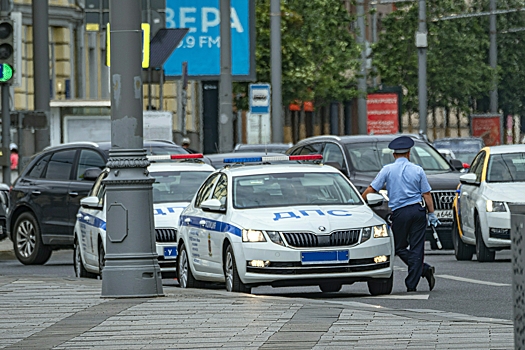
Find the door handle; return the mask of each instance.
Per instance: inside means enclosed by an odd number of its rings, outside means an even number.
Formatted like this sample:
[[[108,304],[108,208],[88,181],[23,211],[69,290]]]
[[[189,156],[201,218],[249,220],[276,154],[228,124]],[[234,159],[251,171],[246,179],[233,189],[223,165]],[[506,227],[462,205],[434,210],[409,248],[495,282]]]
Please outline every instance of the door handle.
[[[199,223],[199,225],[204,226],[206,223],[206,221],[204,220],[200,220]]]
[[[76,215],[77,218],[82,218],[82,214],[78,213]]]
[[[76,192],[69,192],[69,195],[73,197],[79,196],[78,195],[78,193]]]
[[[36,195],[40,195],[41,193],[42,192],[38,190],[34,190],[33,189],[32,194]]]
[[[191,219],[190,218],[186,218],[184,221],[184,223],[189,224],[191,223]]]

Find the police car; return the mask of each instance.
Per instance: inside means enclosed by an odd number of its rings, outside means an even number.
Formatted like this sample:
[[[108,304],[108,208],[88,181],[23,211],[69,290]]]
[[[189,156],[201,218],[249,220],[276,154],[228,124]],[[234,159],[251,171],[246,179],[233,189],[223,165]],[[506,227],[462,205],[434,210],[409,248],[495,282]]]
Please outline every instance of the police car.
[[[202,183],[215,168],[205,163],[181,162],[175,163],[152,163],[148,168],[151,176],[155,178],[153,185],[154,218],[156,239],[156,249],[161,270],[162,277],[175,277],[177,252],[176,239],[179,216],[183,209],[187,206]],[[74,233],[74,264],[76,277],[93,277],[100,276],[105,262],[106,227],[105,186],[103,182],[110,169],[105,169],[98,177],[88,196],[81,200],[81,206],[78,212]],[[183,160],[201,158],[202,154],[185,154],[183,155],[160,155],[147,157],[152,161],[161,161],[167,158]]]
[[[225,282],[227,291],[250,293],[252,287],[260,285],[283,286],[318,285],[323,292],[338,292],[344,283],[367,282],[370,293],[374,295],[391,293],[393,281],[394,244],[392,235],[384,220],[373,212],[347,178],[332,166],[318,164],[277,164],[249,165],[250,162],[261,163],[288,160],[292,161],[322,159],[321,155],[281,156],[225,159],[226,163],[233,164],[211,174],[200,188],[192,201],[180,216],[178,242],[178,275],[180,286],[184,288],[199,287],[205,282]],[[367,197],[369,205],[381,205],[383,198],[380,194],[371,194]]]

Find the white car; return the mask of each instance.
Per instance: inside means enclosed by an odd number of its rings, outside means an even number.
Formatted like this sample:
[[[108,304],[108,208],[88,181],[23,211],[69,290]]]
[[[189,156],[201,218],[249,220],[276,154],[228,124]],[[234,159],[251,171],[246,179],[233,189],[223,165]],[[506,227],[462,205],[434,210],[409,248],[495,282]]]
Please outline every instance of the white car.
[[[453,237],[456,260],[471,260],[475,252],[479,262],[487,262],[494,261],[496,250],[509,249],[511,242],[510,237],[511,217],[507,203],[512,202],[523,202],[525,191],[525,145],[501,145],[503,146],[485,147],[476,155],[468,173],[460,177],[461,184],[455,199],[454,208],[455,219]]]
[[[353,185],[334,167],[318,164],[298,164],[256,165],[233,164],[215,172],[205,181],[190,204],[181,214],[179,226],[179,240],[178,275],[180,287],[198,287],[204,282],[225,282],[227,291],[251,293],[251,287],[261,285],[283,286],[318,285],[323,292],[335,292],[340,290],[342,285],[361,281],[366,282],[372,295],[388,294],[392,291],[394,250],[393,237],[386,223],[367,206]],[[258,157],[224,160],[229,163],[244,162],[265,162],[291,160],[319,159],[321,155],[296,156]],[[373,194],[368,197],[369,205],[380,205],[384,199],[381,195]]]
[[[153,185],[154,220],[156,239],[156,248],[160,268],[163,277],[175,277],[176,273],[177,243],[177,229],[180,213],[187,206],[197,190],[214,168],[208,164],[183,162],[185,163],[152,163],[148,168],[151,176],[155,178]],[[77,277],[93,277],[100,276],[105,262],[106,240],[106,221],[105,186],[102,181],[107,175],[109,170],[105,169],[99,176],[88,196],[81,200],[81,206],[77,215],[77,220],[75,225],[74,262],[75,273]],[[151,156],[149,158],[161,158],[165,156]],[[195,158],[195,153],[190,157]]]

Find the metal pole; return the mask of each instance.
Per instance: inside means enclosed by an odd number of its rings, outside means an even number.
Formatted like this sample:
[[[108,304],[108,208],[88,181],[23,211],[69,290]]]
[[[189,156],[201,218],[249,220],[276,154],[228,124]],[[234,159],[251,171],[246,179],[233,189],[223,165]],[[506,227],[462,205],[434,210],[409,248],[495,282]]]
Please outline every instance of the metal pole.
[[[34,93],[34,110],[49,113],[50,89],[49,52],[49,35],[48,4],[48,0],[32,0],[33,46]],[[36,141],[35,151],[39,151],[50,144],[50,136],[49,129],[36,131],[35,141]]]
[[[377,4],[376,0],[371,2],[372,10],[372,43],[376,44],[378,40],[377,33],[378,20],[377,11]],[[373,78],[373,87],[377,89],[378,82],[378,78],[379,77],[375,76]],[[372,69],[375,75],[376,71],[376,66],[375,68],[374,63],[372,60]]]
[[[428,48],[427,37],[426,12],[426,0],[419,0],[419,20],[418,31],[416,34],[416,46],[418,49],[418,65],[419,69],[418,74],[418,87],[419,109],[419,134],[427,134],[427,46]]]
[[[368,133],[367,126],[367,82],[366,59],[365,34],[365,23],[364,4],[364,0],[357,0],[357,23],[358,29],[357,42],[361,49],[361,62],[358,83],[358,130],[359,134],[365,135]]]
[[[163,111],[164,96],[164,88],[163,90],[164,82],[164,71],[163,66],[161,66],[160,71],[159,93],[159,106],[158,110],[161,111]]]
[[[141,77],[142,47],[141,12],[141,1],[110,0],[111,50],[120,54],[111,56],[111,148],[107,165],[111,169],[104,182],[106,186],[106,215],[107,219],[106,236],[106,262],[102,272],[102,297],[146,297],[163,295],[161,275],[157,259],[154,229],[152,189],[153,178],[148,175],[147,168],[149,164],[143,144],[143,86]]]
[[[219,94],[219,120],[218,124],[219,138],[219,148],[220,152],[231,152],[233,149],[233,125],[232,92],[231,57],[231,42],[230,5],[230,0],[220,0],[220,33],[221,39],[220,62],[221,68]]]
[[[278,143],[284,143],[284,125],[282,115],[282,90],[281,86],[282,82],[281,30],[281,19],[280,0],[271,0],[270,5],[270,25],[271,45],[270,49],[271,61],[271,99],[272,97],[271,106],[272,136],[273,142]]]
[[[7,164],[2,167],[3,182],[8,185],[12,184],[11,183],[11,179],[10,156],[10,150],[9,146],[11,141],[10,136],[10,127],[11,123],[10,116],[10,106],[9,102],[10,92],[10,88],[8,84],[1,84],[1,88],[2,128],[2,151],[5,152],[5,156]]]
[[[496,30],[496,14],[492,12],[496,11],[496,0],[490,0],[490,8],[491,14],[489,18],[490,24],[490,42],[489,55],[490,65],[493,70],[494,74],[497,67],[497,53]],[[498,95],[497,78],[494,78],[492,82],[492,89],[490,92],[490,113],[498,113]]]

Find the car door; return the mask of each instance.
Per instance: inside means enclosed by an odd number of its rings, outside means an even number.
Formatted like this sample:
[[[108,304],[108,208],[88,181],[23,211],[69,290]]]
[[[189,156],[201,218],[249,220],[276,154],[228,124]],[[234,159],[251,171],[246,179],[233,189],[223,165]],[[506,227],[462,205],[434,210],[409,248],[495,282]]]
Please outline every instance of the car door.
[[[474,212],[476,199],[479,194],[479,185],[481,182],[486,155],[486,151],[482,151],[475,158],[470,169],[469,173],[474,173],[476,176],[476,184],[461,184],[460,199],[461,221],[463,233],[468,237],[474,238]]]
[[[324,145],[323,152],[323,163],[330,165],[332,165],[340,170],[344,174],[348,177],[348,165],[344,155],[343,149],[337,144],[332,142],[328,142]]]
[[[209,265],[213,273],[221,274],[223,270],[222,255],[222,248],[226,233],[223,229],[226,221],[228,192],[228,178],[225,174],[221,174],[219,177],[213,190],[211,199],[218,199],[225,210],[224,212],[207,212],[205,228],[207,232],[208,244],[208,255]]]

